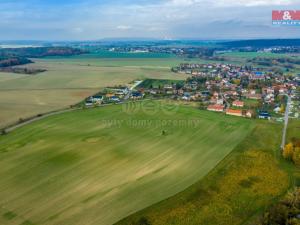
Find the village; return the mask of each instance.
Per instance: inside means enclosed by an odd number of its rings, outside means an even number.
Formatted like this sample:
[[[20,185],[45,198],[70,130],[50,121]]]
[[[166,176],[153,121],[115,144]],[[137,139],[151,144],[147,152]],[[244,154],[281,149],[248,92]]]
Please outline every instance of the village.
[[[90,97],[85,100],[85,107],[91,107],[106,104],[116,104],[123,103],[127,101],[133,101],[145,99],[157,99],[168,98],[176,101],[193,102],[198,102],[200,109],[217,112],[224,113],[228,115],[251,118],[269,119],[273,118],[282,122],[289,95],[292,99],[291,106],[291,112],[295,118],[299,118],[299,88],[300,76],[288,76],[272,71],[265,71],[259,68],[238,66],[229,64],[182,64],[176,68],[172,68],[172,72],[188,74],[188,78],[184,81],[170,80],[155,80],[147,79],[143,81],[136,81],[131,84],[126,86],[108,87],[96,95]]]

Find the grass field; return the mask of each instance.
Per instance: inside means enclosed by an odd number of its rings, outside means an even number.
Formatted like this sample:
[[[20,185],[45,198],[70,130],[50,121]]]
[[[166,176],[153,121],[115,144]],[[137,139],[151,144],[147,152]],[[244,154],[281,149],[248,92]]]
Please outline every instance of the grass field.
[[[238,64],[239,65],[244,65],[248,63],[247,61],[257,57],[266,58],[271,58],[269,59],[276,58],[288,58],[299,59],[299,54],[280,54],[276,53],[260,52],[229,52],[227,53],[222,53],[218,54],[218,56],[222,56],[226,58],[226,63]],[[276,68],[278,69],[282,69],[282,71],[286,72],[286,68],[283,63],[281,66],[275,65],[271,67],[263,66],[252,62],[252,66],[269,69]],[[300,66],[296,64],[293,64],[294,68],[293,69],[289,69],[289,73],[294,75],[298,74],[300,70]]]
[[[186,106],[180,106],[171,111],[169,104],[157,102],[145,103],[140,110],[128,111],[128,107],[119,105],[87,110],[76,111],[53,116],[20,128],[5,136],[0,136],[0,224],[7,225],[109,225],[135,212],[169,197],[185,189],[202,178],[210,171],[240,143],[251,131],[256,124],[251,120],[237,118],[199,110]]]
[[[142,88],[147,88],[147,89],[151,88],[155,88],[164,87],[164,85],[170,85],[179,84],[183,85],[184,83],[184,81],[180,80],[172,80],[156,79],[146,79],[137,87]]]
[[[10,80],[12,80],[20,78],[27,76],[25,75],[19,74],[15,74],[0,72],[0,83],[3,82]]]
[[[140,225],[144,224],[159,225],[217,225],[258,224],[258,216],[273,203],[277,201],[291,188],[295,185],[300,185],[300,176],[299,169],[290,163],[282,159],[279,148],[280,142],[282,125],[262,121],[264,122],[257,122],[254,130],[236,147],[234,151],[204,178],[184,191],[170,198],[130,216],[116,224],[118,225]],[[291,120],[288,132],[288,139],[295,137],[300,138],[299,128],[300,124],[300,120]]]
[[[91,95],[97,92],[100,89],[55,89],[33,90],[23,90],[18,89],[14,90],[0,90],[0,127],[14,122],[20,119],[25,119],[37,114],[49,112],[61,109],[67,107],[71,104],[77,103],[83,99],[87,96]]]
[[[138,67],[149,68],[153,67],[157,68],[161,67],[162,68],[169,68],[174,66],[178,66],[180,63],[189,62],[203,63],[206,61],[199,59],[189,59],[173,56],[175,55],[156,54],[148,56],[148,55],[133,54],[123,53],[126,55],[118,54],[109,54],[108,57],[105,53],[104,55],[100,54],[94,54],[75,56],[67,57],[61,58],[63,57],[49,57],[42,60],[46,60],[49,62],[62,62],[68,64],[87,66],[112,67]]]
[[[220,54],[221,55],[234,58],[242,58],[249,59],[257,57],[273,58],[286,57],[290,57],[290,55],[286,54],[282,54],[263,52],[230,52],[226,53]]]
[[[170,67],[174,64],[179,63],[180,59],[176,58],[95,58],[84,56],[82,58],[78,57],[46,59],[37,59],[36,63],[28,65],[28,67],[47,69],[47,72],[32,76],[3,73],[0,73],[0,127],[2,127],[16,121],[20,118],[24,118],[38,114],[67,107],[78,102],[92,94],[107,86],[126,84],[136,79],[152,78],[159,79],[171,79],[176,80],[181,79],[185,79],[185,75],[170,73]]]

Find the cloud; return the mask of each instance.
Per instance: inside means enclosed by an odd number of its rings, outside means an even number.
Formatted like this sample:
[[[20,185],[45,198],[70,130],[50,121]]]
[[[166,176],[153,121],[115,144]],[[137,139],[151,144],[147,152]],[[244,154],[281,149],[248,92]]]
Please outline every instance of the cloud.
[[[64,39],[97,39],[111,37],[145,37],[162,38],[166,37],[175,38],[184,37],[198,39],[216,38],[255,37],[266,37],[272,34],[274,38],[284,35],[292,37],[300,34],[300,27],[280,28],[271,27],[271,9],[295,9],[299,0],[181,0],[117,0],[113,1],[105,0],[67,0],[63,1],[49,0],[28,0],[24,1],[12,0],[1,0],[0,5],[0,27],[2,39],[15,39],[27,37],[26,39],[46,39],[55,35],[59,38]]]
[[[83,33],[84,31],[84,29],[80,27],[76,27],[71,30],[75,33]]]
[[[132,28],[131,26],[121,25],[120,25],[116,27],[118,30],[128,30]]]
[[[215,5],[221,7],[241,6],[249,7],[260,6],[285,6],[294,4],[297,1],[293,0],[217,0],[216,2],[215,0]]]
[[[251,6],[269,6],[276,5],[283,6],[295,4],[299,1],[295,0],[216,0],[212,1],[204,0],[168,0],[168,4],[175,6],[188,6],[203,5],[207,5],[221,7],[225,7],[244,6],[244,7]]]

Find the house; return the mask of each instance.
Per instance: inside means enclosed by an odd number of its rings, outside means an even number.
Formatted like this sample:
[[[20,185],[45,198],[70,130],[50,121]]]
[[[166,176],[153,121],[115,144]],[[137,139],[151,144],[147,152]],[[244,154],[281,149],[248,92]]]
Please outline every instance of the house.
[[[281,111],[281,107],[277,106],[277,107],[273,109],[275,110],[272,110],[276,113],[279,113]]]
[[[207,108],[208,111],[223,112],[224,110],[224,105],[220,105],[217,104],[213,105],[209,105]]]
[[[264,98],[264,99],[266,103],[270,103],[274,102],[274,94],[267,94]]]
[[[253,80],[264,80],[265,78],[265,76],[263,72],[257,71],[255,72],[252,74],[251,74],[250,78]]]
[[[129,93],[129,91],[128,87],[115,88],[113,87],[111,88],[107,88],[107,90],[111,93],[116,93],[118,95],[125,95]]]
[[[93,106],[93,102],[89,100],[88,99],[85,103],[85,106]]]
[[[289,90],[285,87],[281,87],[279,90],[279,94],[286,94],[288,91]]]
[[[184,90],[183,89],[179,89],[178,91],[177,89],[177,94],[179,95],[183,95],[184,94]]]
[[[168,90],[172,90],[173,88],[174,87],[170,84],[165,84],[164,87],[164,89]]]
[[[251,110],[247,110],[245,114],[245,117],[252,118],[253,116],[253,112]]]
[[[216,102],[217,105],[223,105],[224,102],[223,99],[217,99]]]
[[[183,95],[182,100],[189,101],[191,98],[191,94],[189,92],[185,92]]]
[[[246,97],[250,99],[256,100],[260,100],[262,97],[262,95],[260,94],[248,94]]]
[[[115,95],[120,96],[124,96],[125,95],[124,91],[117,91],[115,94]]]
[[[153,95],[159,94],[157,93],[160,92],[156,89],[152,89],[148,92]]]
[[[229,96],[227,97],[232,96],[237,96],[238,95],[237,91],[225,91],[224,94],[226,97]]]
[[[266,88],[262,88],[262,92],[266,94],[273,94],[274,96],[275,90],[271,87],[264,87]]]
[[[231,109],[227,109],[226,112],[227,115],[240,116],[242,116],[242,110]]]
[[[116,102],[120,102],[120,99],[116,96],[112,96],[110,99],[111,101]]]
[[[137,99],[142,99],[143,98],[143,94],[139,92],[134,92],[131,94],[131,98],[136,100]]]
[[[259,118],[262,119],[271,119],[271,115],[267,112],[260,112],[259,114]]]
[[[239,101],[237,100],[233,102],[232,105],[236,107],[244,107],[244,102],[243,101]]]
[[[219,93],[218,92],[214,92],[213,95],[214,98],[218,98],[219,97]]]
[[[103,100],[103,96],[102,96],[96,95],[98,96],[91,96],[89,99],[91,102],[101,104]]]
[[[112,93],[107,93],[106,96],[107,98],[111,98],[112,97],[116,95]]]
[[[182,100],[189,101],[190,99],[190,97],[184,96],[183,95]]]

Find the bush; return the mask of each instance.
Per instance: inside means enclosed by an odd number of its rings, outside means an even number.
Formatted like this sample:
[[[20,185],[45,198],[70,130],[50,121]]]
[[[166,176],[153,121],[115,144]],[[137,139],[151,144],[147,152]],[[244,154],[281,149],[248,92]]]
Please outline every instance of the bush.
[[[291,159],[293,158],[294,150],[293,145],[294,144],[291,143],[287,144],[284,148],[283,153],[283,157],[286,159]]]
[[[293,138],[291,142],[286,145],[283,150],[283,157],[286,159],[292,160],[295,164],[300,166],[300,143],[299,139]]]
[[[294,150],[293,157],[292,158],[293,162],[297,165],[300,165],[300,148],[299,147],[295,147]]]
[[[146,217],[141,217],[138,223],[138,225],[151,225],[151,224]]]
[[[288,193],[286,197],[281,201],[272,207],[267,211],[264,214],[261,220],[261,221],[260,225],[295,225],[299,225],[299,221],[298,217],[300,213],[300,188],[296,188],[293,192]]]
[[[6,135],[7,133],[8,132],[4,129],[1,130],[1,135]]]

